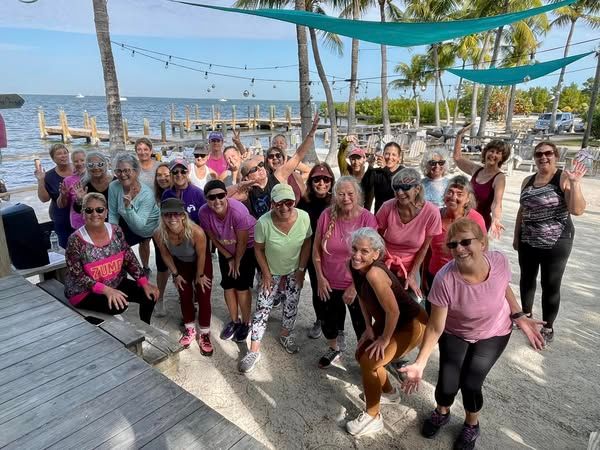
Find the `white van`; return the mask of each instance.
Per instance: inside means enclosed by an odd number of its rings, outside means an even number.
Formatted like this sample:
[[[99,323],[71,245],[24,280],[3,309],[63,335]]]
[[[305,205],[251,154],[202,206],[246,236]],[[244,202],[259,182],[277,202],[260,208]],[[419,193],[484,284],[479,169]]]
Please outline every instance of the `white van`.
[[[556,132],[560,133],[564,131],[570,131],[573,126],[573,114],[569,112],[557,112],[556,117]],[[535,124],[533,128],[533,132],[548,132],[550,124],[551,118],[551,113],[543,113],[538,119]]]

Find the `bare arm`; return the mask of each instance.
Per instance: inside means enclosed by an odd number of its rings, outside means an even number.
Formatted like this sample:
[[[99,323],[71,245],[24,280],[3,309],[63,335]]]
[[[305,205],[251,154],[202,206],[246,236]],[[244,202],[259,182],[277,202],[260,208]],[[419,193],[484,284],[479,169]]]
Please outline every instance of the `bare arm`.
[[[546,323],[523,315],[516,319],[515,322],[528,339],[533,348],[539,350],[543,349],[544,345],[544,339],[540,332],[539,326]],[[514,294],[510,286],[507,286],[505,296],[510,309],[511,315],[517,313],[522,312],[522,308],[518,303]]]
[[[565,199],[569,213],[578,216],[583,214],[586,206],[586,202],[581,189],[581,181],[586,172],[587,168],[580,162],[575,162],[572,171],[563,171],[561,178],[561,186],[565,194]]]
[[[219,251],[221,254],[227,258],[232,257],[232,256],[218,240],[216,236],[212,231],[206,230],[205,231],[205,232],[208,237]]]
[[[372,267],[366,275],[367,280],[372,287],[378,301],[385,313],[385,323],[384,330],[381,336],[380,336],[385,343],[389,344],[395,330],[400,314],[397,302],[391,287],[391,281],[385,272],[381,269],[377,267]]]
[[[504,227],[501,222],[502,216],[502,202],[506,184],[506,176],[503,174],[499,174],[495,179],[493,184],[494,194],[491,210],[492,221],[490,230],[493,237],[498,238],[500,237]]]
[[[275,171],[274,175],[280,182],[285,183],[289,177],[298,166],[299,164],[304,158],[314,143],[314,138],[318,125],[319,119],[318,112],[314,118],[312,128],[298,148],[295,154],[291,157],[281,166]]]
[[[161,256],[163,259],[167,267],[172,274],[177,274],[178,272],[176,267],[172,256],[165,245],[162,239],[159,231],[158,230],[153,233],[153,239],[157,246]]]
[[[519,207],[516,217],[514,230],[513,243],[513,249],[518,251],[518,246],[520,239],[522,223],[522,209],[523,208]],[[521,188],[521,193],[527,184],[533,175],[532,175],[525,178],[522,183]]]
[[[254,249],[257,262],[263,274],[269,274],[270,277],[270,272],[265,253],[265,244],[261,243],[255,242]]]
[[[38,199],[43,203],[47,202],[51,200],[51,198],[45,187],[45,173],[42,169],[34,171],[34,174],[37,180],[37,191]]]
[[[206,252],[207,242],[205,234],[201,228],[197,226],[194,226],[193,231],[193,238],[197,259],[197,275],[203,275],[205,268]]]
[[[429,318],[420,350],[414,364],[419,365],[424,369],[433,350],[444,330],[447,316],[448,308],[442,307],[432,304],[431,307],[431,313]]]
[[[467,130],[471,128],[472,124],[468,126],[463,128],[458,132],[456,137],[454,149],[453,156],[454,161],[459,168],[464,172],[472,176],[480,166],[477,164],[467,159],[462,156],[462,141],[463,137]]]

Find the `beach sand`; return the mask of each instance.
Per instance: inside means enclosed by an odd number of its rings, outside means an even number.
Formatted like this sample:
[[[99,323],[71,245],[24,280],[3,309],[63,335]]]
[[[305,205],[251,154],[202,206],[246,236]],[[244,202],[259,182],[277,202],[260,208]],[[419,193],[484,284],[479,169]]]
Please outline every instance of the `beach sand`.
[[[308,276],[302,294],[295,334],[301,346],[300,354],[288,355],[278,342],[281,308],[273,312],[262,346],[263,355],[255,370],[246,376],[238,372],[237,365],[245,350],[245,346],[217,338],[228,316],[219,282],[217,261],[213,260],[216,274],[213,284],[213,302],[212,339],[215,350],[212,358],[203,357],[195,344],[158,368],[169,377],[268,447],[276,449],[406,448],[417,449],[446,449],[451,447],[464,419],[460,394],[453,407],[451,421],[433,441],[422,438],[419,432],[422,421],[434,407],[433,393],[437,377],[437,350],[431,357],[420,391],[410,396],[403,395],[398,405],[382,405],[385,429],[376,435],[354,438],[345,432],[344,423],[355,417],[362,410],[360,373],[352,355],[356,340],[348,317],[346,328],[348,350],[337,365],[326,370],[317,368],[317,361],[327,348],[324,338],[312,340],[305,335],[314,320]],[[597,406],[600,400],[600,287],[600,270],[597,234],[600,222],[600,178],[585,177],[582,188],[588,203],[586,213],[574,219],[576,231],[575,243],[563,281],[561,310],[555,325],[555,341],[544,352],[533,351],[519,331],[514,332],[508,347],[489,375],[484,386],[484,404],[480,420],[482,434],[478,441],[478,448],[491,449],[525,448],[548,449],[586,448],[591,431],[600,431],[600,412]],[[518,297],[519,270],[516,253],[511,246],[520,185],[527,173],[517,170],[508,178],[504,202],[505,235],[498,241],[493,241],[490,246],[509,255],[513,271],[512,286]],[[153,319],[153,325],[179,339],[180,314],[176,291],[170,282],[166,293],[168,316],[163,319]],[[25,192],[12,197],[35,207],[40,221],[47,218],[47,208],[38,202],[34,192]],[[539,317],[541,313],[538,287],[534,316]],[[133,306],[127,314],[136,314]],[[189,430],[201,434],[203,430]]]

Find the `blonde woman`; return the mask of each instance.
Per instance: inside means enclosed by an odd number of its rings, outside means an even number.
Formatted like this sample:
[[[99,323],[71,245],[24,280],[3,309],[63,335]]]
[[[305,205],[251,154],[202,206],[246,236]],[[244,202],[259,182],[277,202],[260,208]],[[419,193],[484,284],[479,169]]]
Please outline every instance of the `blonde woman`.
[[[351,234],[359,228],[368,227],[377,228],[377,222],[374,215],[362,206],[362,193],[357,180],[352,176],[343,176],[334,184],[332,205],[323,212],[318,220],[313,248],[313,261],[317,275],[319,297],[323,303],[322,320],[322,330],[330,347],[319,361],[319,367],[327,368],[336,360],[345,349],[344,325],[347,305],[351,315],[353,328],[359,340],[365,330],[364,319],[356,297],[356,290],[353,283],[348,264],[351,255],[349,242]]]

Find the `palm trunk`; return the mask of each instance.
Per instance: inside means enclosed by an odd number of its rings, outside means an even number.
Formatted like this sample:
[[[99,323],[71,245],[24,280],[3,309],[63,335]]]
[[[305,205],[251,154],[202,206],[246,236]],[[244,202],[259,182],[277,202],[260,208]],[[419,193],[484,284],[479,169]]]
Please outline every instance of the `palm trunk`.
[[[442,101],[444,102],[446,115],[446,125],[450,125],[450,112],[449,105],[447,99],[447,97],[444,91],[444,87],[441,76],[441,71],[440,73],[440,79],[439,77],[440,86],[442,97]]]
[[[309,27],[309,31],[311,42],[311,46],[315,63],[315,65],[325,93],[328,112],[331,128],[331,134],[328,155],[327,153],[326,162],[331,165],[336,161],[338,146],[337,123],[334,101],[331,89],[325,73],[321,59],[317,41],[317,37],[315,29]]]
[[[596,105],[599,92],[600,88],[600,55],[596,56],[598,61],[595,75],[594,84],[592,90],[589,108],[588,111],[586,123],[586,129],[582,141],[581,148],[587,148],[591,132],[592,125],[594,112],[596,109]]]
[[[437,45],[434,45],[433,50],[434,68],[435,72],[434,81],[434,97],[435,109],[434,107],[435,115],[435,123],[436,127],[440,127],[441,125],[440,119],[438,91],[439,85],[439,65],[438,56]]]
[[[554,98],[552,108],[552,112],[551,119],[549,127],[549,131],[555,132],[556,122],[556,114],[557,114],[564,76],[566,70],[566,66],[561,69],[559,77],[557,84],[555,88]],[[569,53],[570,44],[574,31],[575,27],[576,19],[571,21],[571,25],[565,46],[563,57],[567,57]]]
[[[475,124],[477,118],[477,114],[478,94],[479,86],[476,82],[473,85],[473,91],[471,107],[471,123]],[[474,69],[479,69],[482,61],[487,51],[487,47],[489,43],[491,32],[486,32],[483,43],[481,52],[477,60],[474,65]],[[473,126],[470,131],[470,136],[474,137],[476,133],[475,127]]]
[[[93,0],[93,5],[94,19],[99,50],[102,64],[105,90],[107,114],[109,129],[109,141],[110,139],[109,151],[113,155],[120,151],[125,150],[125,146],[123,130],[123,121],[122,116],[118,81],[112,51],[109,27],[109,23],[106,0]]]
[[[296,26],[298,59],[299,67],[299,85],[300,107],[301,126],[302,138],[305,139],[309,132],[312,126],[312,112],[310,94],[309,62],[308,57],[307,42],[306,27],[302,26]],[[306,157],[307,161],[313,163],[318,160],[313,144]],[[295,10],[305,10],[305,4],[304,0],[295,0]]]
[[[512,133],[512,123],[514,107],[516,99],[516,85],[512,85],[510,89],[510,95],[508,104],[507,109],[505,129],[506,133]]]
[[[487,119],[489,108],[489,103],[491,95],[492,89],[491,85],[486,85],[484,91],[484,95],[481,115],[480,126],[478,131],[477,136],[482,137],[485,133],[485,128],[487,123]],[[502,26],[497,29],[494,45],[494,47],[491,64],[489,68],[495,67],[498,57],[502,38],[503,26]],[[505,13],[507,9],[508,5],[508,0],[505,0],[505,6],[503,9],[503,13]]]
[[[458,86],[457,90],[456,101],[454,111],[452,124],[455,128],[458,117],[459,109],[459,105],[460,95],[462,87],[463,79],[464,78],[460,77]],[[465,59],[464,61],[463,59],[462,70],[464,70],[466,63]]]
[[[419,96],[417,93],[416,88],[417,87],[413,86],[413,95],[416,102],[416,117],[415,128],[419,129],[420,121],[420,111]]]
[[[387,49],[385,45],[381,45],[381,87],[382,109],[383,132],[385,136],[391,133],[390,121],[388,107],[388,92],[387,69]],[[383,23],[386,21],[385,16],[385,0],[379,0],[381,22]]]
[[[356,125],[355,108],[357,85],[358,54],[359,42],[356,38],[352,40],[351,59],[351,79],[349,87],[348,113],[347,116],[347,133],[351,134],[355,133]]]

